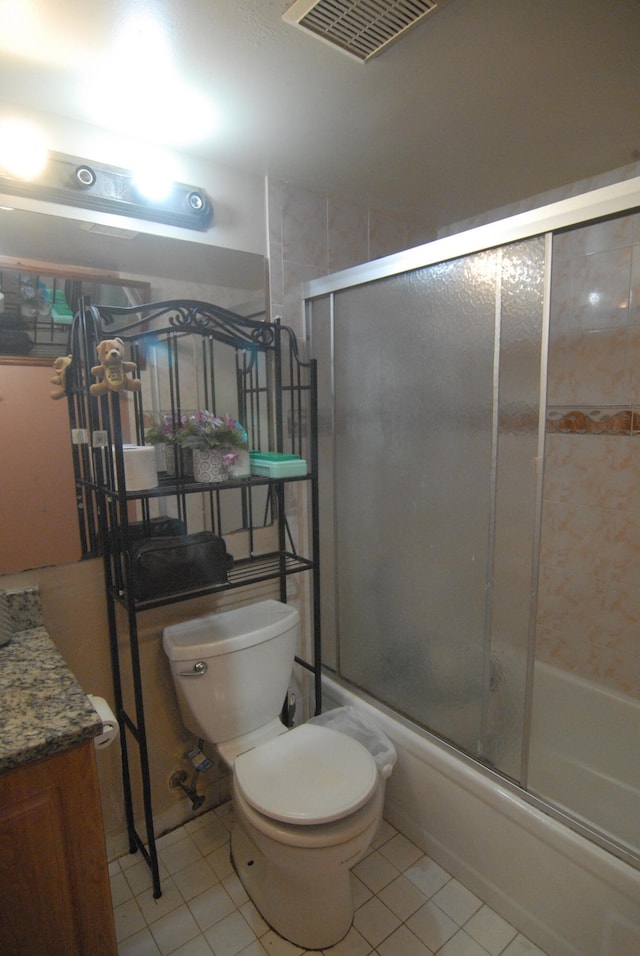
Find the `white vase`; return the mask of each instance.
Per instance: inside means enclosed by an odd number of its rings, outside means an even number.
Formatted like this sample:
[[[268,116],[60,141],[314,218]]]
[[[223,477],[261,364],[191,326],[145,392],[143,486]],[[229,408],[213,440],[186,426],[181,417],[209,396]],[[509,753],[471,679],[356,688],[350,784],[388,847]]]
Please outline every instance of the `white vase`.
[[[227,452],[227,450],[221,448],[205,449],[193,449],[193,459],[194,475],[196,482],[217,482],[225,480],[229,474],[229,468],[224,462],[224,457]]]
[[[234,462],[229,468],[229,475],[234,478],[238,478],[249,477],[251,474],[251,468],[250,457],[248,449],[232,449],[238,456]]]

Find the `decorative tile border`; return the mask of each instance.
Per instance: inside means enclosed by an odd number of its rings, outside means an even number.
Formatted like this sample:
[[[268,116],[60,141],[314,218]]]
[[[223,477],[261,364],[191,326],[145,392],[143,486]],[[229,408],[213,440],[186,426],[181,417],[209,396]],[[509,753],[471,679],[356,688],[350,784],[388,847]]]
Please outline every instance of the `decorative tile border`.
[[[547,433],[564,434],[628,435],[640,435],[640,408],[617,406],[609,406],[602,408],[585,407],[581,408],[562,407],[548,408],[546,427]]]

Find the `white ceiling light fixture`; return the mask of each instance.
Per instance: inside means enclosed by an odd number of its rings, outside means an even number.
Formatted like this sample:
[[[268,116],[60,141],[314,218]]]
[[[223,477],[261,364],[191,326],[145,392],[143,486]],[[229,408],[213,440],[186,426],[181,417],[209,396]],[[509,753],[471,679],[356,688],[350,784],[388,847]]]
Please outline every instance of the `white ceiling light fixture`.
[[[448,0],[297,0],[283,15],[283,20],[309,32],[317,37],[364,62],[378,54],[426,16],[442,6]]]

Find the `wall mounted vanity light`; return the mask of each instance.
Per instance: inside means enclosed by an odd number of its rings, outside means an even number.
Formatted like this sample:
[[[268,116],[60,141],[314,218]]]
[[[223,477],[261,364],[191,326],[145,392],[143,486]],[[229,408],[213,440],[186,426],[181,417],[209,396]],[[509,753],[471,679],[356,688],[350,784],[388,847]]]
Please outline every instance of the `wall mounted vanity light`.
[[[211,222],[213,215],[212,205],[205,191],[195,186],[173,182],[164,198],[148,198],[139,184],[139,174],[128,170],[56,152],[50,151],[46,165],[38,176],[27,181],[0,166],[0,193],[36,199],[162,223],[190,229],[205,230]]]

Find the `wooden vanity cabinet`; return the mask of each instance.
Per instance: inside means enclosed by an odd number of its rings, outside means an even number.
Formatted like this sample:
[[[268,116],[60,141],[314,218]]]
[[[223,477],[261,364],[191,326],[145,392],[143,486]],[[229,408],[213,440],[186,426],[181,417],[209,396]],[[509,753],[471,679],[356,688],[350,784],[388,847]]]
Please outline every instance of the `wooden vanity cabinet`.
[[[67,750],[0,774],[0,953],[4,956],[115,956],[117,951],[94,748],[90,740]]]

